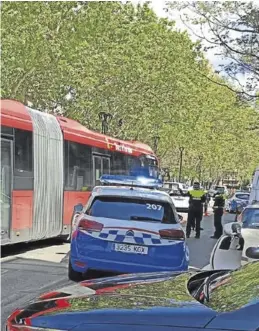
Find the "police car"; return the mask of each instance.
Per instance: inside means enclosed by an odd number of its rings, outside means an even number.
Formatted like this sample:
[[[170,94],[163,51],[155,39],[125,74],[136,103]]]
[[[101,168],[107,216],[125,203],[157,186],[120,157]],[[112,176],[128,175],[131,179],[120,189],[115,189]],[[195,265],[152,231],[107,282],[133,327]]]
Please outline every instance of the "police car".
[[[159,185],[159,180],[122,176],[104,175],[99,179],[103,185],[94,188],[87,204],[76,218],[74,224],[71,239],[71,245],[68,274],[71,280],[80,280],[82,275],[91,270],[106,271],[118,273],[149,272],[156,271],[183,271],[188,269],[189,259],[189,251],[186,244],[184,232],[179,222],[179,218],[169,195],[156,189]]]

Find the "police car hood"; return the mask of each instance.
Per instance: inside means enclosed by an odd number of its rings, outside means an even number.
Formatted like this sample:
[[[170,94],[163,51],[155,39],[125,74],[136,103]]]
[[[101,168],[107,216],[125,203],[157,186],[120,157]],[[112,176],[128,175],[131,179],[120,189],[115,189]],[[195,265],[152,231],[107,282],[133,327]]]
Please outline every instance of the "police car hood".
[[[178,274],[163,272],[146,274],[124,275],[85,282],[67,287],[55,292],[48,293],[42,296],[35,302],[14,314],[9,319],[9,323],[20,324],[27,323],[36,329],[43,328],[58,330],[74,330],[78,331],[105,330],[129,330],[128,326],[133,325],[136,330],[152,330],[155,325],[160,331],[165,327],[171,326],[182,327],[194,327],[201,328],[208,324],[216,315],[214,311],[196,301],[189,293],[187,289],[187,283],[191,275],[189,272]]]

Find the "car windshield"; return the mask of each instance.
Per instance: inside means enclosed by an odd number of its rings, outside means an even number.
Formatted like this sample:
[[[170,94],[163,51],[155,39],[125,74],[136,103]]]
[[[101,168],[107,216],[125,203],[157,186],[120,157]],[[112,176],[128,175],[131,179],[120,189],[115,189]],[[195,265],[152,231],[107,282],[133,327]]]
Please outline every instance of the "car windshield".
[[[249,198],[249,194],[248,194],[238,193],[240,194],[236,194],[236,198],[242,200],[248,200]]]
[[[216,185],[215,190],[220,193],[224,193],[225,191],[224,187],[217,186]]]
[[[210,286],[209,293],[209,301],[205,303],[209,307],[219,312],[227,312],[239,309],[244,306],[250,303],[259,298],[259,281],[258,277],[259,273],[259,262],[256,262],[247,264],[240,269],[227,274],[223,276],[221,275],[217,278],[214,281]]]
[[[244,210],[242,217],[243,227],[258,226],[259,226],[259,208],[248,208]]]
[[[172,190],[177,190],[179,189],[179,185],[178,183],[166,182],[168,183],[164,183],[163,186],[164,188]]]
[[[102,217],[122,220],[139,221],[149,221],[166,223],[173,224],[177,224],[174,214],[173,210],[169,203],[163,202],[156,200],[146,200],[138,198],[110,197],[105,197],[97,197],[93,202],[87,212],[87,214],[97,217]]]
[[[170,197],[171,196],[179,197],[184,196],[182,192],[179,191],[181,190],[174,190],[176,189],[172,190],[170,193]]]

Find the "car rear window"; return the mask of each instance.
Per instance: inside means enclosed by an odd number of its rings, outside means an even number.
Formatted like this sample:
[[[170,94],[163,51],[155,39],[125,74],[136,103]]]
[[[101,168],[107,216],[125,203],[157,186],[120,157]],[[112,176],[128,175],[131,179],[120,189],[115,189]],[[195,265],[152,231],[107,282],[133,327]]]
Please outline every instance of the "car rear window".
[[[236,198],[239,199],[244,200],[248,200],[249,198],[249,194],[236,194]]]
[[[170,204],[168,203],[155,200],[140,199],[136,198],[134,199],[118,197],[97,197],[95,199],[86,213],[92,216],[97,217],[101,217],[133,221],[161,222],[171,224],[177,224],[173,210]]]
[[[172,190],[169,195],[171,196],[180,197],[184,196],[185,195],[178,190]]]
[[[242,217],[243,227],[252,227],[254,226],[259,227],[259,208],[248,208],[244,210]]]

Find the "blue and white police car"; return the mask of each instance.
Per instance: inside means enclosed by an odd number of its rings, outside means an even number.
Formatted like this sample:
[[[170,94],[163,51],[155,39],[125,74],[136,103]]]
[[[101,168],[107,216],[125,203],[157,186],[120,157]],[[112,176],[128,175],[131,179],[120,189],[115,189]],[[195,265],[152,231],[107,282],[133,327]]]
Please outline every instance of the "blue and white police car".
[[[94,188],[87,204],[77,216],[75,220],[71,237],[71,246],[69,262],[69,278],[76,281],[81,279],[82,275],[91,270],[119,273],[147,272],[158,271],[183,271],[188,270],[189,258],[189,252],[185,238],[185,234],[179,222],[179,218],[169,194],[156,189],[159,185],[159,180],[152,179],[138,178],[131,176],[124,176],[104,175],[99,179],[103,185]]]

